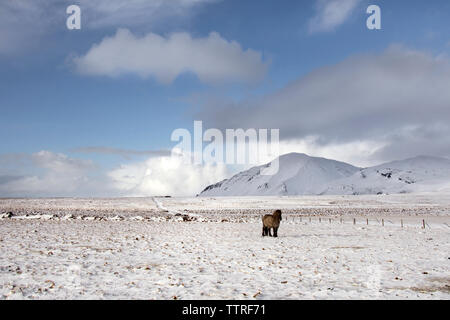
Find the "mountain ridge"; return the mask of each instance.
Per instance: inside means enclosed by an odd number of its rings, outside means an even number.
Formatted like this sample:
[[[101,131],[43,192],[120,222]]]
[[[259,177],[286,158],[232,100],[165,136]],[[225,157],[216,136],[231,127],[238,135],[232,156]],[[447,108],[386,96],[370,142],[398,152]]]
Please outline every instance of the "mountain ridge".
[[[330,195],[408,193],[418,191],[426,191],[441,187],[444,188],[450,186],[450,160],[445,158],[421,155],[411,158],[393,161],[367,168],[357,167],[347,163],[335,160],[318,157],[312,157],[302,153],[289,153],[279,157],[273,161],[261,166],[256,166],[236,174],[229,178],[206,187],[198,196],[253,196]],[[271,166],[278,159],[279,161],[279,170],[275,175],[269,176],[260,175],[262,170]]]

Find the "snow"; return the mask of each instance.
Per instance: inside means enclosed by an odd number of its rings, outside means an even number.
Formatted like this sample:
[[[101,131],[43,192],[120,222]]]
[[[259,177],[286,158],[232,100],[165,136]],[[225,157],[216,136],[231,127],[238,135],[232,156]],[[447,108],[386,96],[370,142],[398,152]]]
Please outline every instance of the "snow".
[[[278,158],[279,171],[274,175],[265,175],[261,174],[265,168],[278,165],[273,161],[268,164],[261,166],[252,168],[236,175],[229,179],[207,188],[199,195],[203,196],[244,196],[267,195],[296,195],[317,194],[323,190],[323,185],[335,180],[349,176],[360,170],[358,168],[345,163],[322,158],[310,157],[304,154],[291,153],[282,156]]]
[[[335,181],[329,185],[325,193],[330,194],[370,194],[383,193],[387,194],[394,193],[403,193],[433,191],[440,191],[450,184],[450,160],[442,158],[421,156],[400,161],[396,161],[362,170],[358,173],[348,178]]]
[[[195,198],[79,199],[0,199],[0,212],[14,214],[0,219],[0,299],[174,299],[304,299],[450,299],[450,195],[443,193],[424,193],[383,196],[346,196]],[[261,214],[274,208],[283,209],[283,217],[278,238],[261,238]],[[181,212],[192,219],[185,219],[169,212]],[[426,220],[426,229],[422,228],[422,220]]]
[[[283,195],[342,195],[365,194],[383,194],[439,191],[450,190],[450,159],[422,156],[404,160],[392,162],[369,168],[358,168],[346,163],[322,158],[310,157],[304,154],[292,153],[279,157],[279,172],[272,176],[261,175],[261,171],[266,167],[275,166],[274,162],[242,172],[228,179],[206,188],[199,196],[265,196],[272,195],[276,196]]]

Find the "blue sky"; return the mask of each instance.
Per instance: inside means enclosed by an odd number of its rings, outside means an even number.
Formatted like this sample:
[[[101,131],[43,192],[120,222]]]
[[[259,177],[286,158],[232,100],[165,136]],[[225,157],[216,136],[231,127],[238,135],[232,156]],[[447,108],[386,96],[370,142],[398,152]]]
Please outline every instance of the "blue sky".
[[[168,7],[159,1],[110,1],[122,9],[102,9],[106,1],[47,1],[20,0],[18,8],[10,4],[0,4],[0,78],[1,142],[0,147],[1,167],[0,191],[5,195],[50,195],[59,189],[60,181],[50,190],[27,189],[25,178],[42,183],[59,179],[53,167],[44,165],[35,157],[53,161],[92,165],[88,172],[77,172],[78,185],[62,191],[60,195],[79,195],[83,185],[80,181],[89,181],[92,195],[114,193],[109,189],[111,173],[121,168],[141,171],[153,161],[146,152],[139,155],[134,151],[157,151],[173,148],[170,136],[175,128],[192,128],[193,120],[210,120],[211,126],[221,127],[230,123],[214,117],[215,109],[232,102],[237,110],[241,104],[248,104],[258,111],[260,99],[270,101],[286,88],[316,72],[334,72],[327,69],[356,57],[374,56],[374,61],[393,46],[402,46],[396,51],[399,56],[410,50],[422,58],[446,64],[449,51],[450,3],[446,1],[389,1],[341,0],[340,9],[345,1],[350,8],[336,24],[326,30],[312,30],[311,21],[320,16],[334,0],[288,1],[268,1],[209,0],[177,2]],[[190,36],[195,51],[195,39],[207,39],[212,31],[231,49],[233,41],[241,47],[237,53],[230,51],[229,57],[239,60],[236,65],[248,66],[251,59],[254,67],[240,71],[238,66],[231,76],[219,74],[224,70],[213,71],[220,81],[210,81],[211,72],[193,67],[190,72],[179,72],[172,81],[164,82],[155,74],[153,63],[145,77],[132,71],[112,75],[113,65],[106,71],[90,71],[103,59],[102,52],[94,55],[93,48],[100,47],[104,38],[118,39],[118,29],[126,29],[130,38],[139,42],[148,34],[168,40],[172,34],[184,33]],[[315,148],[305,149],[303,143],[294,143],[308,137],[308,133],[296,134],[292,126],[285,129],[289,151],[310,152],[364,165],[423,152],[448,157],[448,151],[441,148],[447,141],[438,141],[434,149],[414,150],[396,133],[382,141],[362,134],[352,140],[340,129],[311,133],[317,137]],[[82,11],[82,30],[67,30],[65,8],[71,4],[79,4]],[[382,30],[367,30],[366,25],[368,4],[378,4],[382,11]],[[416,118],[398,124],[408,130],[412,127],[430,131],[429,136],[437,135],[436,130],[442,124],[432,119],[420,124]],[[367,143],[366,148],[372,148],[369,142],[381,148],[378,153],[358,154],[358,147],[353,153],[344,148],[346,155],[330,151],[340,143],[351,149],[354,143]],[[154,191],[128,182],[130,186],[120,189],[123,194],[147,194]],[[245,115],[241,127],[267,127],[272,124],[262,118],[260,123],[245,122]],[[205,180],[198,179],[192,190],[226,173],[221,172]],[[405,150],[398,153],[388,153],[387,141],[400,141],[394,150]],[[435,119],[443,119],[449,115],[437,104]],[[103,148],[103,152],[83,152],[94,147]],[[64,175],[61,179],[62,186],[72,178]],[[447,81],[447,74],[438,76],[437,81]],[[166,61],[161,68],[170,68],[172,61]],[[384,132],[392,130],[391,124],[386,124]],[[239,114],[230,113],[236,120],[241,118]],[[430,77],[437,72],[433,66]],[[249,49],[256,55],[246,55]],[[160,74],[166,74],[157,64]],[[22,163],[12,159],[25,159]]]

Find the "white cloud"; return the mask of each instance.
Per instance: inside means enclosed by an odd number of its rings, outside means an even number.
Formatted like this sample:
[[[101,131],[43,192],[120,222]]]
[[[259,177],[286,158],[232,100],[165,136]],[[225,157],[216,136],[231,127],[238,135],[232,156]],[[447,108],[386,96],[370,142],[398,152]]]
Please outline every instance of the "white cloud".
[[[38,166],[49,170],[54,173],[72,174],[76,173],[83,172],[87,169],[93,168],[93,163],[90,161],[79,159],[70,158],[66,155],[59,153],[55,153],[48,151],[39,151],[41,152],[33,153],[31,157],[33,162]]]
[[[173,81],[181,74],[188,72],[194,73],[202,81],[208,83],[235,81],[244,82],[254,82],[260,80],[264,77],[268,65],[263,62],[261,54],[251,49],[244,51],[237,42],[224,40],[218,33],[212,33],[206,38],[193,38],[187,33],[175,33],[165,38],[151,32],[143,37],[137,37],[128,30],[120,28],[114,36],[104,38],[100,43],[93,46],[84,56],[75,58],[74,62],[78,72],[88,75],[101,75],[114,77],[126,74],[135,74],[145,78],[152,76],[162,83],[169,83]]]
[[[188,163],[185,163],[181,157],[173,156],[165,157],[151,158],[143,162],[129,164],[123,165],[119,168],[112,170],[108,174],[113,181],[113,187],[120,191],[122,195],[135,196],[163,196],[167,195],[178,196],[192,196],[198,193],[208,185],[222,180],[227,177],[227,170],[225,165],[220,165],[206,164],[201,166]]]
[[[12,54],[40,43],[43,37],[56,31],[60,31],[66,26],[65,22],[67,18],[66,9],[70,4],[78,4],[82,11],[82,30],[91,29],[124,26],[136,27],[143,26],[147,28],[174,18],[180,19],[191,15],[193,9],[202,5],[222,0],[94,0],[79,0],[71,2],[56,0],[5,0],[0,2],[0,54]]]
[[[333,31],[336,28],[345,22],[360,2],[362,0],[317,0],[316,5],[316,15],[310,20],[309,25],[309,29],[310,33],[325,32]]]

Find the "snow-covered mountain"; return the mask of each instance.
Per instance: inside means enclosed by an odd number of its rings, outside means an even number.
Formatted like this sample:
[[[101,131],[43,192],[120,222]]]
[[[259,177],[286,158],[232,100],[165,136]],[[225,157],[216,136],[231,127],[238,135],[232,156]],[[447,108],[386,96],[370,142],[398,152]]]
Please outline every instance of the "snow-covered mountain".
[[[324,190],[324,194],[381,194],[404,193],[417,192],[438,191],[450,187],[450,160],[443,158],[423,156],[416,157],[404,160],[391,162],[377,166],[364,169],[348,178],[333,182]]]
[[[207,187],[199,196],[247,196],[270,195],[300,195],[317,194],[322,192],[325,186],[333,181],[348,177],[360,171],[360,168],[341,162],[321,158],[311,157],[304,154],[290,153],[279,157],[279,169],[277,174],[273,175],[262,175],[261,171],[275,164],[272,162],[262,166],[254,167],[246,171],[237,174],[231,178]]]
[[[304,154],[292,153],[279,157],[279,171],[275,175],[267,176],[261,174],[262,170],[274,165],[274,161],[262,166],[254,167],[208,187],[200,193],[200,196],[246,196],[291,195],[317,195],[378,194],[407,193],[412,192],[445,190],[450,188],[450,159],[423,156],[399,161],[395,161],[369,168],[359,168],[343,162],[321,158],[313,157]]]

